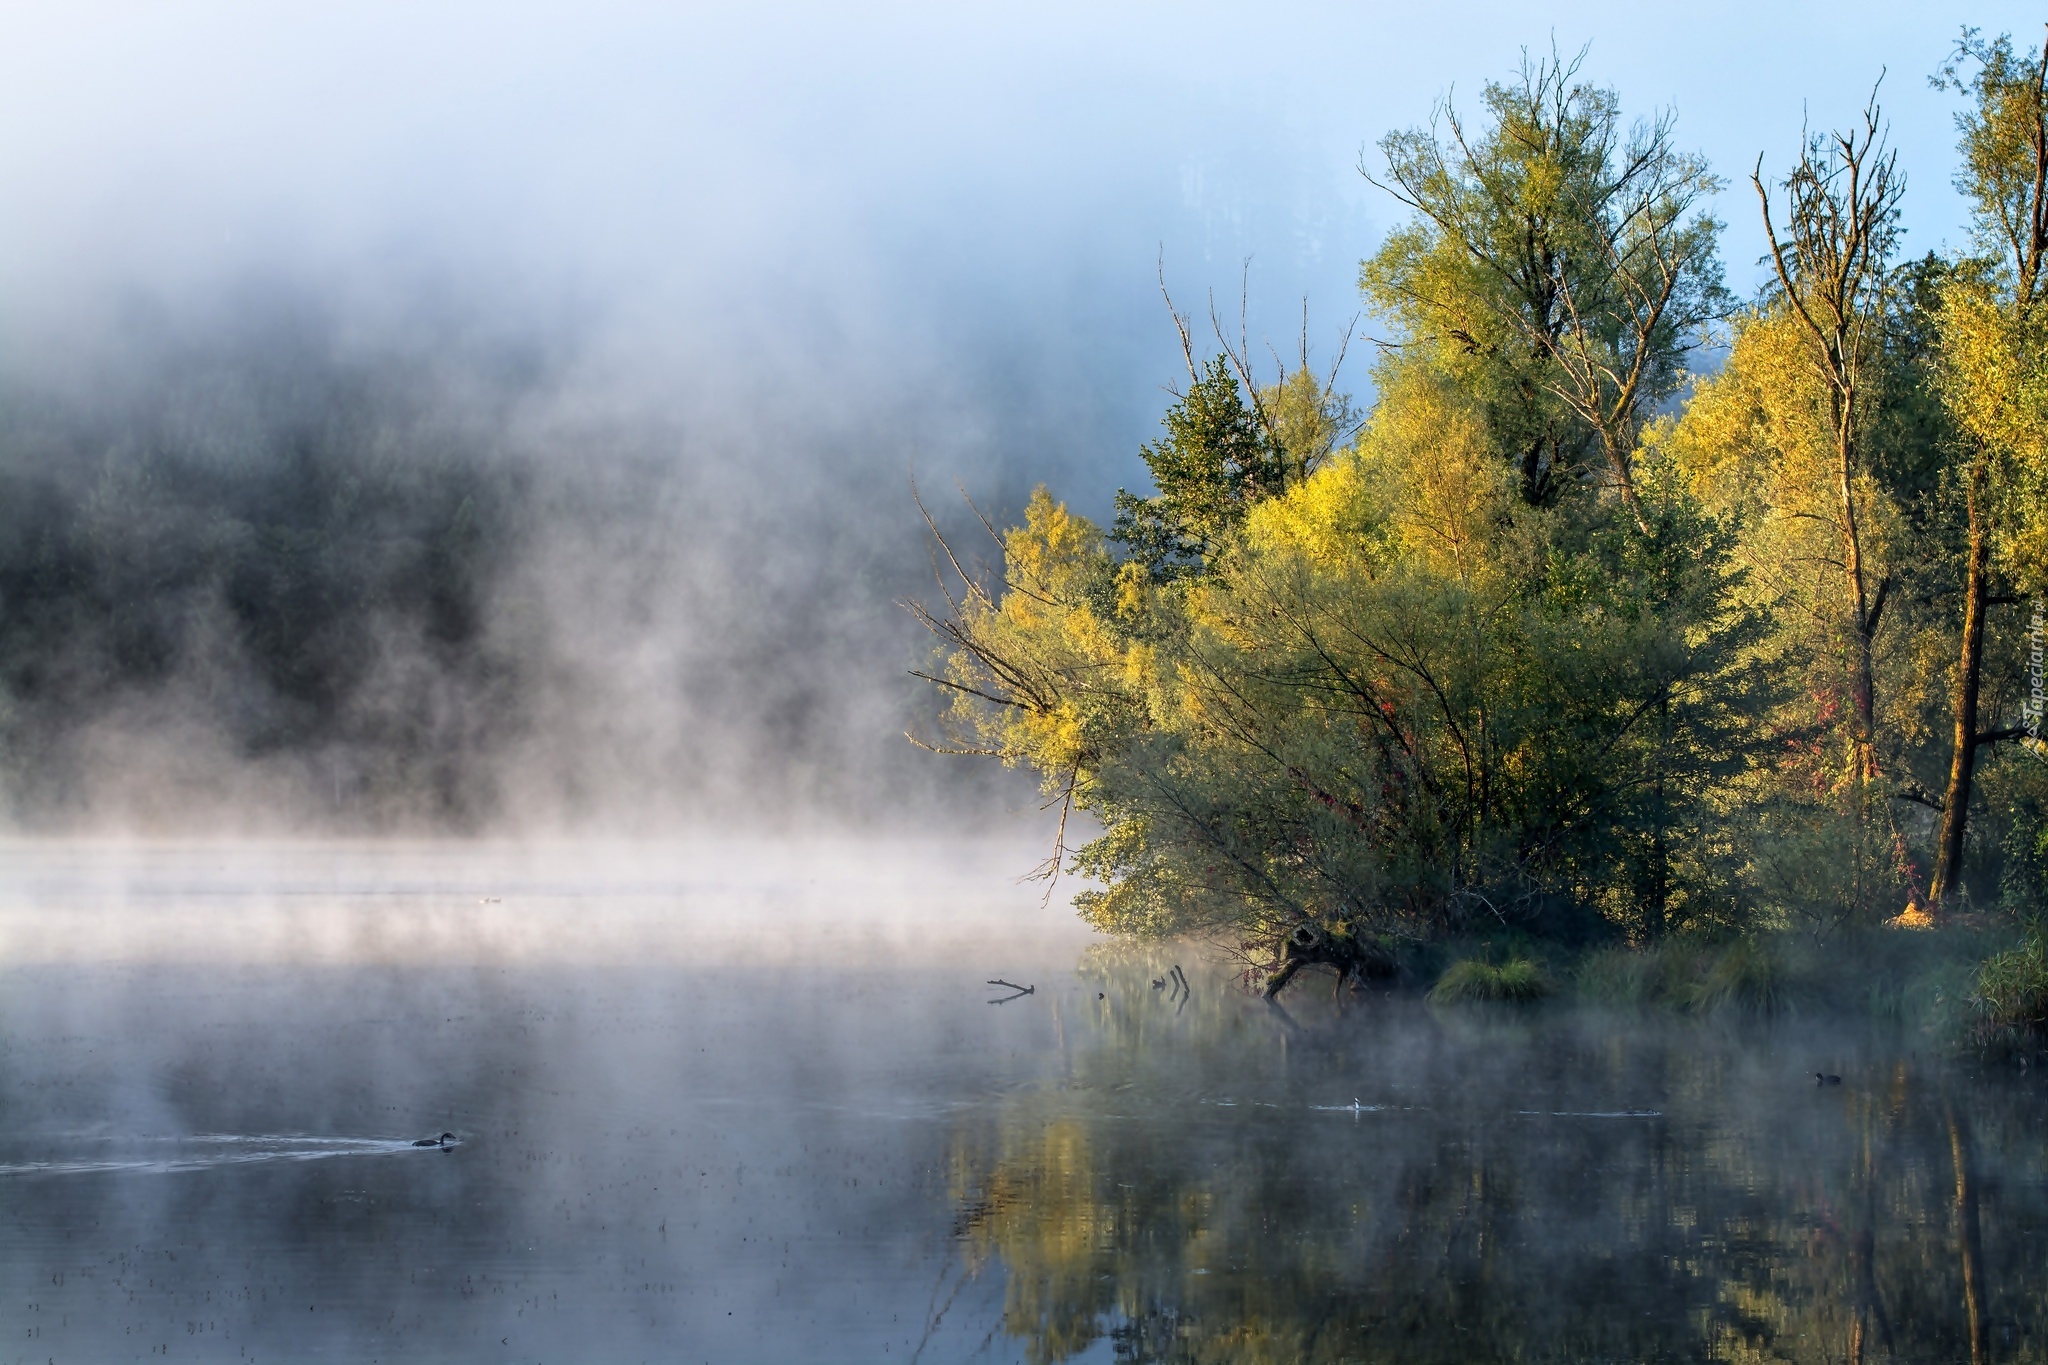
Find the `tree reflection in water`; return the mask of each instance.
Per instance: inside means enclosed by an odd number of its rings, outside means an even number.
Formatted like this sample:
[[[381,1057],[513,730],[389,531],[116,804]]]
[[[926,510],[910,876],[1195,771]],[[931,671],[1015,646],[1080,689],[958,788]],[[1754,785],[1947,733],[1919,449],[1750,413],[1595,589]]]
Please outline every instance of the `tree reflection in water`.
[[[1019,1094],[956,1136],[950,1184],[968,1269],[1006,1276],[1003,1327],[1036,1363],[1066,1360],[1108,1340],[1118,1360],[1224,1362],[2035,1360],[2043,1357],[2043,1292],[2048,1283],[2048,1176],[2041,1143],[2048,1106],[2030,1078],[1962,1066],[1908,1035],[1803,1019],[1767,1027],[1586,1013],[1447,1014],[1388,998],[1290,1024],[1210,980],[1178,1015],[1147,986],[1156,962],[1102,966],[1098,988],[1058,1003],[1067,1074],[1061,1083]],[[1820,1064],[1846,1075],[1842,1087],[1815,1085]]]

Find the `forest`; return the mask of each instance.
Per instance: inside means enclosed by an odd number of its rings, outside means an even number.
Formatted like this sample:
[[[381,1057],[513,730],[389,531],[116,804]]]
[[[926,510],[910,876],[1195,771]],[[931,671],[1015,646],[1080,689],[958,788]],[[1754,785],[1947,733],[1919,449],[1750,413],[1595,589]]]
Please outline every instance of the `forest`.
[[[0,827],[32,836],[478,836],[517,827],[659,836],[696,821],[920,810],[919,755],[900,746],[898,712],[922,687],[900,675],[917,630],[892,604],[922,568],[912,510],[894,479],[863,497],[860,458],[824,469],[815,432],[782,428],[751,444],[688,432],[626,382],[599,401],[576,359],[589,336],[515,327],[466,302],[424,302],[397,325],[357,318],[349,301],[289,282],[255,284],[188,312],[146,300],[130,309],[121,335],[84,352],[57,346],[46,370],[0,359]],[[789,466],[777,481],[757,479],[760,451],[780,447]],[[757,554],[771,529],[802,552]]]
[[[1198,936],[1227,947],[1269,997],[1310,966],[1352,983],[1441,969],[1438,995],[1517,998],[1548,993],[1571,961],[1638,998],[1783,1000],[1798,961],[1956,962],[1979,1035],[2014,1034],[2048,1021],[2048,948],[2035,918],[2048,908],[2048,752],[2039,736],[2048,526],[2048,55],[1967,29],[1932,79],[1955,99],[1955,181],[1972,213],[1966,251],[1906,255],[1898,224],[1905,187],[1878,95],[1835,128],[1806,133],[1790,165],[1746,167],[1732,184],[1683,146],[1672,115],[1633,118],[1568,55],[1529,60],[1467,109],[1443,102],[1423,125],[1385,135],[1360,168],[1406,217],[1359,268],[1376,354],[1363,411],[1308,356],[1266,367],[1241,329],[1175,312],[1187,373],[1145,458],[1154,490],[1122,493],[1105,528],[1040,488],[984,568],[958,537],[940,536],[943,598],[910,606],[939,639],[929,679],[951,699],[943,731],[913,739],[1036,772],[1061,830],[1044,875],[1082,877],[1079,913],[1115,937]],[[1720,212],[1758,214],[1769,235],[1768,284],[1752,299],[1731,293],[1719,257]]]
[[[313,774],[305,782],[331,806],[393,805],[403,818],[470,825],[489,810],[489,784],[475,757],[518,725],[516,652],[485,636],[491,584],[506,572],[507,527],[519,514],[527,472],[497,453],[493,426],[448,412],[432,367],[379,362],[335,363],[304,328],[269,318],[213,350],[164,346],[133,374],[100,375],[87,402],[10,383],[0,426],[0,810],[26,827],[57,826],[92,804],[94,769],[115,768],[132,789],[153,786],[137,735],[170,736],[188,771],[182,805],[198,804],[190,777],[205,770],[198,733],[250,765],[285,756]]]

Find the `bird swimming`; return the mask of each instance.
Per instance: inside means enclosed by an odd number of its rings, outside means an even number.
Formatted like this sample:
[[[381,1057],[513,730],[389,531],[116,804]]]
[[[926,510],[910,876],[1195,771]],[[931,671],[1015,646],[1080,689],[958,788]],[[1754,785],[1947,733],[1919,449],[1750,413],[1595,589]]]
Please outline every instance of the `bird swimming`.
[[[411,1145],[416,1148],[447,1147],[456,1136],[453,1132],[445,1132],[438,1138],[429,1138],[414,1140]]]
[[[1842,1081],[1842,1076],[1821,1072],[1815,1072],[1817,1085],[1839,1085]]]

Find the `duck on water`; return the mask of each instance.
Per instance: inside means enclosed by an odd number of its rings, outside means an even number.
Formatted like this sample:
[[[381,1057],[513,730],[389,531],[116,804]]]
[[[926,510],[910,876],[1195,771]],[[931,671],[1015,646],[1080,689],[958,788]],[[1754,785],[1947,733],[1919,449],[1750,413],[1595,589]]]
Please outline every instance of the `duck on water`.
[[[456,1135],[451,1132],[444,1132],[437,1138],[426,1138],[415,1140],[411,1145],[416,1148],[445,1148],[452,1145]]]

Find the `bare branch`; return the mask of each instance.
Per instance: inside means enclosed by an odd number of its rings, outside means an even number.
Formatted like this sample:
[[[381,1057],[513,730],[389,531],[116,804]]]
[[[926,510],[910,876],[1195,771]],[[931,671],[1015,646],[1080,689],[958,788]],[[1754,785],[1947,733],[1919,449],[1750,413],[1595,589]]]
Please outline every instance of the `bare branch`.
[[[1191,340],[1186,317],[1175,308],[1166,284],[1163,271],[1163,243],[1159,250],[1157,266],[1159,287],[1178,335],[1191,383],[1199,382],[1199,374],[1192,352]]]

